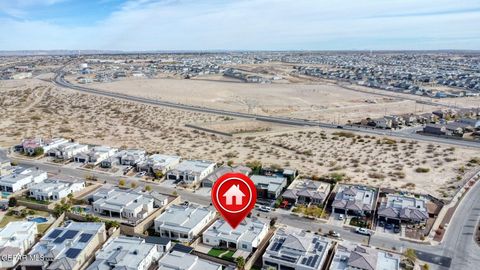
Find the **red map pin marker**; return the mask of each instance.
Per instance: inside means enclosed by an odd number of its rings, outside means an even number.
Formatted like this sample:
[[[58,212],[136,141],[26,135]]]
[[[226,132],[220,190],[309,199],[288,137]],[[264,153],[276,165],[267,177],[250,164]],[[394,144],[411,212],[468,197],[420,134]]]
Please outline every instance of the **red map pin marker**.
[[[241,173],[227,173],[220,177],[215,183],[211,191],[211,198],[213,204],[217,210],[230,225],[234,229],[238,226],[254,207],[256,202],[257,194],[255,185],[249,177]]]

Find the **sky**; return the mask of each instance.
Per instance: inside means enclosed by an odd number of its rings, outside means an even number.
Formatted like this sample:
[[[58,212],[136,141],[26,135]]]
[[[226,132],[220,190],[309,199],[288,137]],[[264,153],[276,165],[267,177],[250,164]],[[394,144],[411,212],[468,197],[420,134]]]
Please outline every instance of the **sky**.
[[[178,50],[371,50],[439,50],[443,49],[480,50],[480,1],[476,0],[96,0],[0,0],[0,50],[112,50],[135,51]]]

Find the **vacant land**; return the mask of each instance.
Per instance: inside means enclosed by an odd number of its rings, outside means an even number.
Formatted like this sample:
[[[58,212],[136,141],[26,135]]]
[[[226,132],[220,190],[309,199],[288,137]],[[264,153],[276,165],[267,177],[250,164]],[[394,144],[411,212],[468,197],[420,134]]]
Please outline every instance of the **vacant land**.
[[[281,127],[266,125],[254,126],[241,120],[228,118],[221,116],[157,107],[84,94],[56,87],[50,83],[33,79],[18,81],[5,81],[0,84],[0,146],[9,146],[19,142],[23,137],[45,136],[60,136],[77,140],[83,143],[108,145],[116,147],[140,147],[152,152],[159,152],[167,154],[177,154],[185,158],[206,159],[222,162],[232,161],[236,163],[258,160],[268,166],[275,165],[297,168],[303,176],[323,176],[332,174],[336,177],[354,183],[362,183],[377,186],[412,190],[447,198],[453,194],[460,182],[461,176],[480,162],[468,162],[478,155],[478,151],[441,145],[399,140],[349,133],[337,133],[316,128],[285,130]],[[235,137],[225,137],[211,134],[185,127],[185,124],[203,124],[239,131],[242,127],[269,128],[268,132],[240,131]]]
[[[88,85],[94,88],[120,93],[200,106],[264,115],[278,115],[330,122],[346,123],[350,121],[358,121],[367,117],[375,118],[388,114],[397,114],[431,112],[437,108],[430,106],[415,106],[414,101],[405,101],[401,99],[380,96],[375,94],[367,94],[348,90],[329,82],[301,83],[284,83],[260,84],[217,81],[169,79],[127,79],[108,83],[97,83]],[[73,77],[66,78],[73,82]]]

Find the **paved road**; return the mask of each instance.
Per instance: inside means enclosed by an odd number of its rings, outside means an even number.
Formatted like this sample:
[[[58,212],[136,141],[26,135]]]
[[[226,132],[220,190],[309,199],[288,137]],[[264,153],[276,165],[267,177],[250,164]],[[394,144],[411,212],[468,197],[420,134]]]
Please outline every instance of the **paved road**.
[[[165,101],[134,96],[101,90],[75,85],[74,85],[64,80],[64,74],[59,72],[54,79],[54,83],[60,86],[83,92],[110,97],[143,103],[145,104],[161,106],[205,113],[209,113],[242,118],[254,119],[261,121],[283,124],[298,126],[306,126],[319,127],[331,129],[339,129],[338,125],[304,119],[283,117],[265,116],[253,114],[222,110],[204,107],[184,104]],[[455,145],[471,148],[480,148],[480,142],[475,142],[449,139],[425,136],[413,133],[403,133],[399,132],[365,128],[364,127],[346,126],[341,126],[342,129],[346,130],[383,136],[389,136],[408,139]]]
[[[474,233],[476,226],[480,220],[480,183],[476,183],[466,194],[457,208],[451,221],[448,226],[446,234],[442,243],[444,250],[443,254],[453,258],[452,263],[452,269],[480,269],[480,248],[474,240]]]
[[[371,238],[370,244],[377,247],[388,249],[393,249],[401,252],[408,248],[414,249],[425,261],[438,266],[447,266],[439,269],[448,269],[451,259],[448,253],[443,252],[443,247],[420,244],[406,241],[401,241],[397,238],[382,234],[374,234]],[[277,222],[289,226],[300,228],[314,232],[318,232],[320,228],[324,234],[330,230],[334,230],[341,234],[343,239],[355,242],[368,244],[368,237],[356,233],[351,229],[330,224],[326,224],[292,215],[282,210],[267,213],[254,210],[252,214],[267,218],[277,217]],[[92,171],[87,171],[74,168],[67,168],[54,164],[40,163],[39,161],[21,160],[12,159],[21,166],[26,167],[36,167],[42,170],[55,174],[62,174],[80,178],[84,178],[88,175],[92,175],[98,178],[100,183],[104,181],[114,185],[118,184],[119,177],[115,177],[104,173]],[[160,192],[170,194],[175,191],[182,197],[182,200],[204,205],[211,205],[211,199],[203,194],[194,193],[181,189],[172,188],[149,182],[152,189]],[[140,187],[146,184],[137,178],[131,177],[120,177],[128,182],[138,182]]]

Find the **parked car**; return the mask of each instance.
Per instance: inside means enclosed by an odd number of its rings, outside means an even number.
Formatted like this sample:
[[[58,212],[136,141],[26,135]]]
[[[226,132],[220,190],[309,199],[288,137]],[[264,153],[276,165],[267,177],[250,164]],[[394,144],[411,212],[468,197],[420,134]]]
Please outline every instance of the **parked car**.
[[[386,223],[385,228],[386,229],[391,230],[389,229],[393,229],[394,225],[390,223]]]
[[[329,236],[337,238],[340,238],[340,234],[338,232],[331,230],[330,230],[328,234]]]
[[[401,232],[401,228],[400,225],[395,225],[394,228],[394,233],[400,233]]]
[[[363,228],[356,228],[355,231],[356,233],[364,235],[368,235],[368,236],[372,235],[371,231],[367,229]]]
[[[379,221],[378,226],[380,227],[384,227],[385,226],[385,222],[383,221]]]
[[[268,206],[263,205],[259,207],[259,211],[266,212],[270,212],[271,210],[272,209]]]
[[[341,214],[338,216],[338,220],[344,220],[344,216],[345,215]]]
[[[144,177],[146,174],[146,172],[141,172],[137,174],[136,177]]]

